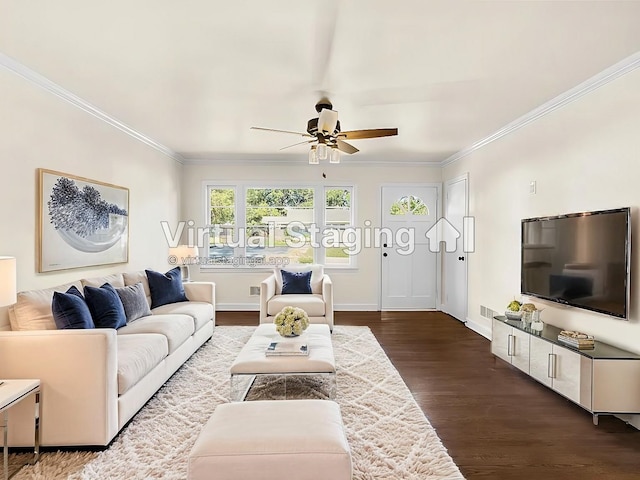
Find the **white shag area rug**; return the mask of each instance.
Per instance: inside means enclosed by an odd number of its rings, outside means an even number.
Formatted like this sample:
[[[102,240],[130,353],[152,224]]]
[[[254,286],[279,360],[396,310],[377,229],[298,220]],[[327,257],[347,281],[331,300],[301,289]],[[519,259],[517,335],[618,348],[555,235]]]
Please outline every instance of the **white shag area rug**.
[[[186,479],[188,455],[200,431],[218,404],[228,402],[229,388],[229,368],[236,355],[253,332],[254,327],[238,326],[217,326],[212,337],[156,394],[121,432],[106,450],[98,452],[46,451],[36,465],[23,467],[14,480],[91,479]],[[464,479],[409,391],[368,327],[336,326],[332,335],[337,367],[337,401],[340,405],[353,460],[353,480],[388,479],[416,479],[441,480]],[[250,393],[248,398],[267,398],[268,394],[257,385],[256,392]],[[287,395],[296,393],[287,385]]]

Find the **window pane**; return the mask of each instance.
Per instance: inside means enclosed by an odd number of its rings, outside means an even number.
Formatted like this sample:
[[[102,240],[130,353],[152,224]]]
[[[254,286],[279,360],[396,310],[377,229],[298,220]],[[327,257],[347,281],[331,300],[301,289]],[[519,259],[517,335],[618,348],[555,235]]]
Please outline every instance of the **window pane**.
[[[289,263],[313,263],[313,250],[310,245],[308,228],[314,222],[313,213],[313,189],[307,188],[292,189],[254,188],[248,188],[246,197],[247,256],[266,258],[271,257],[288,258]]]
[[[209,256],[216,259],[232,258],[234,255],[234,249],[227,244],[233,240],[233,233],[235,226],[235,189],[214,188],[210,190],[210,195],[209,216],[211,225],[209,239]]]
[[[419,216],[425,216],[429,214],[428,208],[421,198],[411,195],[402,197],[392,204],[390,210],[390,215],[405,215],[409,214]]]
[[[336,265],[349,265],[351,261],[348,251],[352,251],[358,247],[353,240],[355,239],[345,237],[345,229],[351,227],[352,220],[351,197],[351,189],[343,188],[329,188],[325,190],[325,224],[324,237],[331,239],[325,250],[325,260],[327,264]]]

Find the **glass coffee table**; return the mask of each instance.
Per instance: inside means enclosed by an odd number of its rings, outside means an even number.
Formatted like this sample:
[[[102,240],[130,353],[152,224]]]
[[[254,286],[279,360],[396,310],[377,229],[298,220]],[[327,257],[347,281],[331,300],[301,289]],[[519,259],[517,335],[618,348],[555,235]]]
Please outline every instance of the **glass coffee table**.
[[[258,381],[270,383],[273,378],[277,384],[275,388],[270,388],[271,394],[275,390],[278,394],[278,398],[287,398],[287,380],[293,377],[314,377],[317,386],[322,388],[323,392],[313,392],[321,398],[335,399],[336,390],[336,382],[335,378],[336,370],[330,330],[327,324],[311,324],[302,335],[290,339],[280,336],[277,332],[274,324],[260,324],[239,353],[230,368],[230,401],[244,401],[249,391]],[[273,342],[301,342],[306,344],[308,348],[308,355],[290,355],[266,356],[267,347]]]

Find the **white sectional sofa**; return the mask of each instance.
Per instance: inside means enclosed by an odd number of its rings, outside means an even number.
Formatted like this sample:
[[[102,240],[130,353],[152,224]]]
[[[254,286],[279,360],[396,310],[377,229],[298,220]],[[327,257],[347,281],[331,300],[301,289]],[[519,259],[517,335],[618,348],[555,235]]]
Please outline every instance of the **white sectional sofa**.
[[[81,291],[85,285],[98,286],[109,282],[114,288],[142,283],[151,306],[150,291],[145,271],[82,280],[48,289],[20,293],[16,304],[9,309],[11,331],[0,331],[0,378],[38,378],[42,384],[42,399],[41,446],[106,446],[136,413],[190,356],[211,337],[215,323],[215,284],[208,282],[191,282],[183,284],[188,301],[170,304],[151,309],[152,315],[142,317],[121,328],[57,329],[50,309],[54,291],[65,292],[73,284]],[[10,412],[9,441],[10,446],[33,446],[33,403],[23,402]]]

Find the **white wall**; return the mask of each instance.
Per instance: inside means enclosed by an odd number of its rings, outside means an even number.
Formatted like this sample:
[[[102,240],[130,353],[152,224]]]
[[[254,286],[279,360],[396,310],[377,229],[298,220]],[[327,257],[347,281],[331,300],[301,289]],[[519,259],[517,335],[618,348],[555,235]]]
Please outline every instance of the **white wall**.
[[[181,165],[120,131],[5,70],[0,69],[0,160],[2,168],[2,187],[0,191],[0,223],[2,230],[0,237],[0,255],[16,256],[17,260],[17,282],[19,290],[49,287],[84,277],[95,276],[122,271],[166,267],[167,247],[160,226],[160,220],[176,221],[180,207],[180,185]],[[129,263],[110,266],[75,269],[57,272],[37,273],[37,168],[46,168],[130,188],[130,238]]]
[[[451,178],[463,172],[469,172],[470,200],[470,214],[476,217],[476,251],[469,255],[469,298],[468,319],[490,332],[490,320],[480,316],[480,304],[501,312],[513,297],[519,297],[520,223],[521,218],[631,206],[636,250],[632,250],[631,313],[629,322],[578,309],[532,300],[543,309],[542,320],[562,328],[580,330],[594,335],[598,339],[640,354],[640,320],[638,286],[640,263],[638,244],[640,220],[638,209],[640,202],[640,71],[636,70],[507,136],[490,144],[444,169],[443,178]],[[537,181],[537,195],[529,194],[529,181]]]
[[[182,196],[182,221],[193,220],[199,227],[205,224],[205,210],[203,188],[203,181],[253,181],[260,182],[277,181],[322,182],[330,186],[332,182],[351,183],[356,187],[355,207],[357,216],[356,226],[364,226],[365,220],[370,220],[375,227],[380,223],[380,187],[386,183],[428,183],[441,181],[441,168],[384,165],[367,166],[360,163],[350,166],[347,158],[339,165],[324,164],[317,166],[311,166],[305,163],[303,157],[302,162],[274,165],[249,165],[229,166],[186,165],[183,170]],[[378,249],[364,249],[358,256],[356,270],[330,270],[334,291],[334,301],[337,309],[364,310],[376,310],[379,304],[380,256]],[[268,270],[241,272],[235,269],[228,271],[207,271],[192,267],[192,278],[215,281],[218,309],[230,309],[249,310],[258,308],[258,297],[249,295],[249,286],[257,286],[268,274]],[[321,176],[326,173],[326,180]]]

